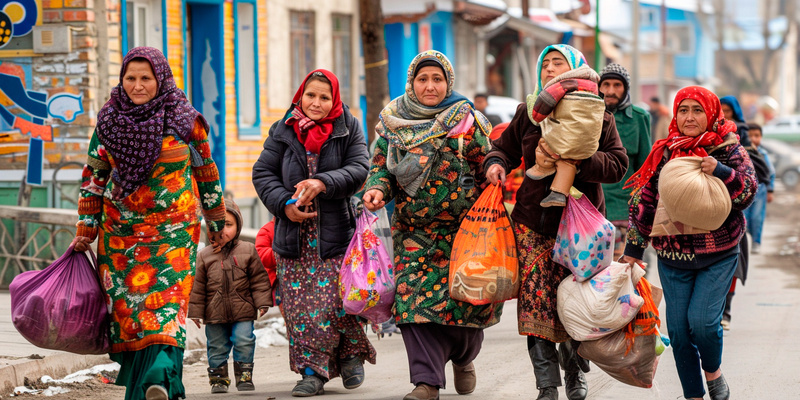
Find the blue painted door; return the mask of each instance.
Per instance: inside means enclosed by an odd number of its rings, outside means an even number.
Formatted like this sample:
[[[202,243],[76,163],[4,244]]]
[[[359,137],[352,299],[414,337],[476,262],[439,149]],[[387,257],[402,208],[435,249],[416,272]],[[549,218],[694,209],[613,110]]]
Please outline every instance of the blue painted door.
[[[209,134],[212,156],[219,170],[222,187],[225,188],[225,118],[224,74],[223,31],[223,12],[222,1],[217,2],[205,0],[200,2],[186,2],[186,28],[187,36],[186,40],[187,52],[187,85],[191,102],[203,115],[209,123],[210,129]]]

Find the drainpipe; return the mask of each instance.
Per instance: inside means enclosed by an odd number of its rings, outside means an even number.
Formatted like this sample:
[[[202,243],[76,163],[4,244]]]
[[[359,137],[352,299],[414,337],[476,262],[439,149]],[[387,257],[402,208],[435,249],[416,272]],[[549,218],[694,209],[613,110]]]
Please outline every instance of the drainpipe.
[[[601,71],[603,67],[601,59],[602,53],[599,42],[599,38],[600,30],[599,26],[600,22],[600,0],[596,0],[595,11],[596,16],[595,35],[595,71]]]

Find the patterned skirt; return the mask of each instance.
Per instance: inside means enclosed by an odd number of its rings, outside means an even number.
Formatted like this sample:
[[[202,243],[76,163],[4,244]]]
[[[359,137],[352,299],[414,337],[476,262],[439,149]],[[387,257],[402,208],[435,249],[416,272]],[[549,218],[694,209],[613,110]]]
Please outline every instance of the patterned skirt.
[[[318,229],[315,217],[303,221],[300,234],[302,242],[300,258],[294,259],[282,257],[276,254],[278,284],[290,347],[290,367],[292,371],[303,375],[308,367],[324,378],[331,379],[339,376],[339,360],[356,356],[375,365],[376,359],[376,352],[367,337],[362,326],[354,316],[345,314],[339,291],[339,271],[345,255],[327,259],[320,259],[318,244]],[[312,174],[316,169],[316,158],[312,154],[309,158],[309,170]],[[304,211],[313,212],[313,204]]]
[[[517,223],[514,228],[519,252],[519,262],[521,270],[521,284],[517,308],[518,320],[518,329],[520,334],[535,336],[558,343],[566,341],[569,337],[558,317],[557,308],[557,288],[562,281],[570,275],[570,270],[552,261],[552,251],[556,238],[549,238],[539,234],[524,225]]]

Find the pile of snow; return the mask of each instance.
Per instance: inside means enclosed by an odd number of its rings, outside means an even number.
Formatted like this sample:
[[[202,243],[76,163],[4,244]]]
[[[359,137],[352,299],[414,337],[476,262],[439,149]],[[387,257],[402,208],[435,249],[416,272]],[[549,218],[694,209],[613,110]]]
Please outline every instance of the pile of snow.
[[[256,338],[257,346],[264,348],[267,348],[273,346],[288,346],[287,334],[284,320],[281,316],[275,318],[271,318],[264,321],[258,321],[258,327],[254,331]]]
[[[94,378],[104,372],[118,372],[120,368],[119,363],[109,363],[95,366],[88,369],[81,370],[68,375],[61,379],[55,379],[47,375],[41,376],[40,381],[45,384],[52,384],[56,385],[63,384],[70,384],[81,383]],[[45,389],[30,388],[25,386],[19,386],[14,389],[12,396],[27,394],[38,394],[46,396],[51,396],[71,392],[66,388],[58,386],[49,386]]]

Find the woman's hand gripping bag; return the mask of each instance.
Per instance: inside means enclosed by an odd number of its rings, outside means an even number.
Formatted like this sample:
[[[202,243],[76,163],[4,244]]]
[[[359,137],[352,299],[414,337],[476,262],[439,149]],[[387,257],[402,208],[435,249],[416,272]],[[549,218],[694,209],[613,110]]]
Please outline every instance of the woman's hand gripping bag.
[[[562,281],[557,290],[557,308],[559,317],[569,336],[578,341],[589,341],[599,339],[623,328],[635,318],[639,310],[644,305],[644,299],[634,290],[634,286],[645,273],[643,269],[637,265],[631,266],[625,263],[612,262],[609,266],[585,282],[578,282],[572,277],[568,277]]]
[[[108,318],[108,310],[105,294],[97,274],[86,254],[74,251],[72,245],[64,254],[44,270],[26,271],[15,277],[10,285],[12,321],[15,327],[22,336],[38,347],[81,354],[107,354],[110,348]],[[96,265],[95,255],[89,250],[91,256]]]
[[[384,322],[392,317],[391,309],[394,302],[395,288],[394,270],[391,259],[388,255],[386,249],[371,227],[379,217],[363,208],[358,216],[354,235],[346,252],[340,272],[340,294],[343,301],[343,306],[346,313],[363,317],[376,324]]]
[[[464,218],[454,239],[451,255],[449,277],[449,294],[452,299],[463,301],[476,305],[483,305],[512,299],[518,295],[520,283],[516,242],[510,220],[503,202],[502,187],[498,184],[487,187]]]
[[[615,227],[606,219],[582,193],[572,188],[562,215],[553,251],[553,261],[567,267],[579,282],[587,280],[608,266],[613,260],[613,254]]]

